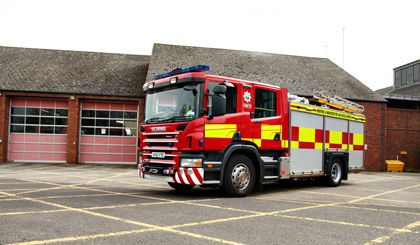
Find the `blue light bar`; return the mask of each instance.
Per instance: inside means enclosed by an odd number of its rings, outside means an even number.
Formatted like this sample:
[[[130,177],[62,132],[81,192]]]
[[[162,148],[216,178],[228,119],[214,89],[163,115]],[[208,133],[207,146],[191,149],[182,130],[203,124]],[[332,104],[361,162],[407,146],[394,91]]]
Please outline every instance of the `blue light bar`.
[[[204,65],[197,65],[195,66],[182,68],[178,68],[166,73],[161,74],[154,77],[155,80],[164,78],[184,73],[191,72],[201,72],[208,71],[210,70],[210,66]]]

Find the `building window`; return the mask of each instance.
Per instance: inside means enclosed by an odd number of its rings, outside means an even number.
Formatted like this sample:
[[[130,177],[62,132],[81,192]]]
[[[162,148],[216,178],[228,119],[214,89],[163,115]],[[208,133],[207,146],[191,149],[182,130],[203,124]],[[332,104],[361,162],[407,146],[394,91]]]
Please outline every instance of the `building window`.
[[[415,67],[411,66],[406,68],[407,70],[407,84],[412,84],[414,79],[414,68]]]
[[[416,64],[414,67],[414,82],[416,82],[420,81],[420,64]]]
[[[407,84],[407,69],[403,68],[401,72],[402,72],[402,77],[401,84],[402,86]]]
[[[275,92],[267,90],[260,89],[256,89],[255,92],[256,93],[255,98],[255,117],[258,118],[271,117],[276,116],[276,96]]]
[[[10,132],[15,133],[22,133],[45,134],[67,134],[68,114],[68,110],[63,108],[21,107],[11,107]]]
[[[401,86],[401,70],[397,70],[396,72],[395,70],[395,86],[396,88]]]
[[[86,109],[82,109],[81,116],[81,134],[84,135],[111,136],[126,136],[128,137],[137,136],[137,112],[129,111],[122,111],[102,110]]]

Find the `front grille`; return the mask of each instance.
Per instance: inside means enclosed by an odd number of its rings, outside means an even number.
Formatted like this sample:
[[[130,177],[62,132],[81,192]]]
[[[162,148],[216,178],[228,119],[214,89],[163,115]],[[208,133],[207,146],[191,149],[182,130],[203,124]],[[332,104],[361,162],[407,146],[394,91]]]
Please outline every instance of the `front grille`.
[[[157,133],[143,133],[143,142],[146,143],[147,147],[152,151],[154,147],[159,148],[162,150],[166,150],[161,147],[165,147],[174,148],[175,144],[178,143],[178,136],[179,132],[161,132]],[[172,149],[166,149],[169,150],[174,150]]]
[[[151,166],[159,168],[172,168],[176,163],[177,159],[177,155],[172,152],[177,151],[176,145],[178,142],[178,136],[179,132],[152,132],[150,133],[142,133],[143,142],[147,145],[143,147],[144,152],[143,153],[143,163],[148,166]],[[153,152],[165,152],[165,157],[163,158],[152,157]]]

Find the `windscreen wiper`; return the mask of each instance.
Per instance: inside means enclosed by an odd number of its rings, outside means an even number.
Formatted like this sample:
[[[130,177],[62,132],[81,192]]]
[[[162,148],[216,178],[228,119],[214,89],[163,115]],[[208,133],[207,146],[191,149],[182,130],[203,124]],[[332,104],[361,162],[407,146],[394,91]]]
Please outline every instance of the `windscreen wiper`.
[[[173,122],[186,120],[195,118],[192,116],[174,116],[172,117],[171,117],[164,121],[171,122],[171,121]]]
[[[169,119],[168,117],[153,117],[155,118],[151,118],[145,121],[146,124],[150,123],[157,122],[165,121]]]

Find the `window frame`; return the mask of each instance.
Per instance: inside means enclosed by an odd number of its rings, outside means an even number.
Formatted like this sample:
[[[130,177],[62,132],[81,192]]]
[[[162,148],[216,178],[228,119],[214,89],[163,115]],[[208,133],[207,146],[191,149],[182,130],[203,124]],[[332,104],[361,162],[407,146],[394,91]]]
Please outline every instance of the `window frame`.
[[[254,90],[254,117],[260,119],[265,118],[269,118],[276,117],[278,114],[278,109],[277,100],[278,94],[277,96],[277,91],[274,90],[269,88],[255,87]],[[271,101],[273,105],[273,108],[271,108],[257,107],[257,101],[258,91],[268,92],[272,94]],[[274,114],[269,116],[265,116],[259,117],[258,115],[257,110],[266,111],[270,111]],[[269,97],[268,99],[264,99],[264,97],[262,103],[264,104],[265,101],[269,100]]]
[[[11,105],[10,108],[9,129],[9,133],[18,134],[28,134],[51,135],[67,135],[68,121],[68,108],[62,107],[54,107],[32,106],[15,106]],[[57,110],[66,110],[66,116],[61,116],[56,113]],[[56,124],[56,119],[61,119],[66,120],[66,124]],[[48,119],[53,119],[53,124],[47,124],[43,123],[43,119],[47,120]],[[15,118],[23,118],[23,122],[13,122]],[[46,111],[52,111],[53,115],[42,113]],[[31,120],[38,120],[38,123],[34,123],[34,121],[28,123],[28,119]],[[14,131],[14,128],[19,128],[21,126],[23,130]],[[47,130],[52,132],[46,132],[47,128],[53,130]],[[29,113],[29,111],[36,112],[38,113]],[[22,112],[22,108],[23,110],[23,115]]]
[[[85,109],[82,107],[80,111],[80,136],[95,136],[118,137],[138,137],[138,111],[128,110],[98,109],[87,108]],[[97,117],[98,111],[103,112],[107,112],[108,117]],[[111,126],[113,125],[112,121],[122,121],[121,126]],[[107,126],[103,126],[97,125],[98,120],[102,122],[107,121]],[[121,134],[113,134],[111,130],[121,130]],[[83,116],[83,112],[88,111],[93,112],[93,117],[90,112],[87,116]],[[93,122],[93,125],[84,125],[84,122]],[[104,135],[100,133],[103,129],[107,131]],[[121,117],[113,117],[113,116],[123,115]],[[128,130],[130,131],[130,135],[127,134]],[[85,130],[90,133],[85,133],[84,129]],[[132,123],[135,125],[130,125]],[[135,116],[135,118],[132,117]]]
[[[238,87],[236,84],[232,83],[233,86],[234,84],[234,88],[227,87],[227,92],[229,89],[233,89],[235,90],[234,93],[231,93],[234,95],[232,99],[235,101],[235,105],[234,108],[232,108],[233,111],[228,112],[228,99],[227,95],[228,95],[226,92],[226,113],[224,114],[233,114],[238,112],[238,90],[239,92]],[[207,90],[209,94],[213,94],[213,91],[210,91],[210,86],[209,86],[211,83],[216,85],[219,84],[223,83],[223,82],[212,80],[208,80],[206,86],[206,90]]]

